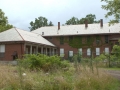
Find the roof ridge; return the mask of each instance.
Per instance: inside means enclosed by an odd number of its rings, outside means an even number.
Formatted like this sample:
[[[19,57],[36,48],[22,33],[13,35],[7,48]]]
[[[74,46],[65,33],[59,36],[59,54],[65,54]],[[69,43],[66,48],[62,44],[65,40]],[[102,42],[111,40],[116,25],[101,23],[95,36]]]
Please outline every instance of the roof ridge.
[[[15,29],[18,33],[22,39],[24,42],[25,40],[24,39],[17,29],[15,27]]]

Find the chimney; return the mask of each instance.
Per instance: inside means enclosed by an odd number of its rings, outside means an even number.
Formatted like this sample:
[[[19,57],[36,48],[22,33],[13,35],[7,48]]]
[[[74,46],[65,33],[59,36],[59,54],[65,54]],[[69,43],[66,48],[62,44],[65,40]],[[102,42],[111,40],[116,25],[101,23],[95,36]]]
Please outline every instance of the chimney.
[[[89,27],[88,26],[88,22],[89,21],[85,20],[85,28]]]
[[[103,27],[103,19],[100,19],[100,27]]]
[[[60,22],[58,22],[58,31],[60,28]]]

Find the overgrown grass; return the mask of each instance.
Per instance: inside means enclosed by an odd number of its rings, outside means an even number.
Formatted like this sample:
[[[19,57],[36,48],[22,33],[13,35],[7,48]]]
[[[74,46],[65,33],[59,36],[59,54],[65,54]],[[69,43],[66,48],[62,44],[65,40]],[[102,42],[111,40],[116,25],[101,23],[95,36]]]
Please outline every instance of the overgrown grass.
[[[36,70],[38,71],[32,70],[32,71],[28,69],[22,68],[21,66],[17,67],[19,66],[1,65],[0,66],[0,89],[3,90],[119,90],[118,86],[119,86],[120,83],[117,80],[110,76],[108,74],[101,70],[100,69],[98,73],[95,67],[94,69],[93,67],[94,71],[93,73],[92,73],[90,68],[86,66],[83,67],[82,65],[78,64],[76,68],[74,65],[75,64],[70,64],[70,65],[69,69],[66,70],[62,69],[58,69],[54,72],[44,72],[41,70]],[[77,67],[77,72],[76,70]],[[23,74],[24,73],[26,74]]]

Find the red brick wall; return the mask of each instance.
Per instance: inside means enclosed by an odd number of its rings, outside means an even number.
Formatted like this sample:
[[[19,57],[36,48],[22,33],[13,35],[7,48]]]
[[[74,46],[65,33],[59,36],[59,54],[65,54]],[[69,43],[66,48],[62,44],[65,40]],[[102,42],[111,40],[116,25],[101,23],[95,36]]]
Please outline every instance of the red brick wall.
[[[13,57],[11,56],[15,50],[16,52],[17,50],[18,56],[19,57],[21,58],[21,57],[24,53],[24,44],[16,43],[8,43],[10,44],[5,44],[5,54],[3,58],[0,58],[0,60],[13,60]]]
[[[57,49],[64,48],[65,58],[68,58],[68,51],[73,51],[74,53],[78,53],[78,49],[76,48],[72,48],[74,47],[69,46],[69,44],[64,42],[63,46],[62,44],[61,46],[60,43],[59,37],[55,36],[52,36],[52,40],[50,37],[44,37],[47,39],[51,42],[59,48]],[[96,45],[96,40],[94,40],[93,45],[92,44],[94,53],[96,51],[96,47],[99,47],[100,49],[100,51],[102,54],[105,49],[105,47],[109,47],[110,52],[112,48],[112,45],[108,44],[105,44],[105,35],[99,35],[101,39],[100,44],[101,45]],[[87,55],[87,48],[90,46],[85,46],[83,47],[82,48],[82,52],[84,52],[83,56],[86,57]],[[109,40],[110,39],[112,38],[116,38],[120,37],[120,35],[118,34],[111,34],[113,35],[108,35]],[[82,36],[83,41],[82,39],[83,42],[81,43],[84,43],[86,39],[84,39],[88,36]],[[64,39],[69,39],[69,36],[64,36]],[[92,35],[93,38],[96,38],[96,35]],[[116,41],[112,41],[114,45],[114,43]],[[58,49],[58,54],[60,52]],[[74,35],[73,37],[75,37]],[[94,54],[95,56],[95,53]]]

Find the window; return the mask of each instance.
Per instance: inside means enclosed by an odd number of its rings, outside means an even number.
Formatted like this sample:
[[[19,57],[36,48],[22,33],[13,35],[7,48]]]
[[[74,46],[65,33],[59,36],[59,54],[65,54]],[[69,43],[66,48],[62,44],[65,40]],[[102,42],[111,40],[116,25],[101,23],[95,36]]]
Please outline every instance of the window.
[[[100,55],[100,48],[96,48],[96,55]]]
[[[87,36],[87,42],[90,42],[91,38],[90,36]]]
[[[62,48],[60,48],[60,57],[64,57],[64,49]]]
[[[100,42],[100,36],[98,34],[96,37],[96,44],[99,44]]]
[[[82,54],[82,48],[79,48],[78,51],[81,56]]]
[[[69,57],[72,57],[73,55],[73,51],[69,51]]]
[[[87,51],[87,55],[90,56],[91,54],[91,48],[88,48]]]
[[[0,57],[4,57],[5,51],[5,45],[0,45]]]
[[[105,43],[108,43],[109,42],[108,37],[108,35],[105,35]]]
[[[109,48],[107,46],[105,49],[105,54],[109,54]]]
[[[60,44],[64,44],[64,37],[60,37]]]

